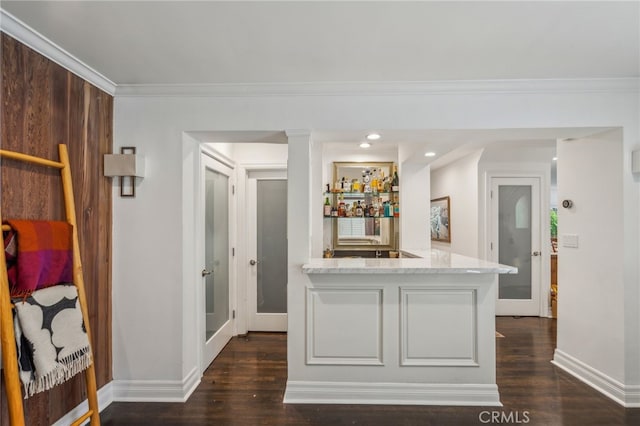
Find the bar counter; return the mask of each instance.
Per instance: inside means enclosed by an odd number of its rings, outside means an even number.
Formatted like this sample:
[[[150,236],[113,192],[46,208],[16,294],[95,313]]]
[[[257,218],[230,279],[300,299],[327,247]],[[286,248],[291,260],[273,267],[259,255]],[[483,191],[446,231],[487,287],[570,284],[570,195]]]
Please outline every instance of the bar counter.
[[[284,403],[404,404],[501,406],[496,380],[495,347],[495,304],[498,274],[517,273],[515,268],[438,250],[422,251],[402,250],[400,259],[348,258],[311,259],[300,267],[306,283],[291,309],[289,323],[299,324],[289,336],[289,374]]]
[[[400,258],[360,258],[356,257],[334,258],[314,258],[302,266],[302,271],[307,274],[504,274],[517,273],[517,268],[457,254],[442,250],[434,249],[429,251],[421,250],[400,250]]]

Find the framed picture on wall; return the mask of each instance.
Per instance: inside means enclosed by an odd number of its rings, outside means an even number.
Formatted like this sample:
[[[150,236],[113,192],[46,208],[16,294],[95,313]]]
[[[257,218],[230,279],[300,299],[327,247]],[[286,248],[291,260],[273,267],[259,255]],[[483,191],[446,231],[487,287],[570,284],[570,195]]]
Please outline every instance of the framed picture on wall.
[[[451,241],[450,205],[450,200],[448,196],[431,200],[430,211],[430,218],[431,240],[450,243]]]

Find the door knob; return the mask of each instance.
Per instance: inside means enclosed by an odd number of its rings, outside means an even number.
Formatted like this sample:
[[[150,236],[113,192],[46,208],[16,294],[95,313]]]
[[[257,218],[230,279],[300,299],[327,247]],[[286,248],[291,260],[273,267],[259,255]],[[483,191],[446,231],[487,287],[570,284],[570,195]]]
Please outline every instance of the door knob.
[[[534,251],[532,254],[532,256],[540,256],[541,254],[541,252],[539,251]]]
[[[253,259],[252,258],[249,262],[252,266],[257,264],[261,262]]]
[[[203,269],[201,273],[203,278],[204,277],[210,275],[213,273],[213,270],[211,270]]]

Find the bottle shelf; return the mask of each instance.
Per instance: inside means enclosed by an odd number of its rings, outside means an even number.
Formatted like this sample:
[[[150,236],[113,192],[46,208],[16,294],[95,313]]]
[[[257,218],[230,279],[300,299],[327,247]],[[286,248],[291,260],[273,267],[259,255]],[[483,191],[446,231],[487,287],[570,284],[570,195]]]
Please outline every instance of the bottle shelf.
[[[368,216],[323,216],[324,219],[392,219],[396,218],[395,219],[399,218],[399,216]]]
[[[399,191],[392,191],[388,192],[324,192],[323,195],[324,197],[335,196],[339,196],[341,195],[353,198],[368,196],[391,196],[399,193]]]

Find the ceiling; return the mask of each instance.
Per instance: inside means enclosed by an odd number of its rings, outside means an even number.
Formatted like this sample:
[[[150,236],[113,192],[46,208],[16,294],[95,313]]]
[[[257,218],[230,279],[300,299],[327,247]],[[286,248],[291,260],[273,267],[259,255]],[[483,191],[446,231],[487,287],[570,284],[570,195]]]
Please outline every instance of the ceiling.
[[[215,84],[365,82],[417,82],[465,80],[640,78],[640,1],[541,2],[509,1],[490,2],[432,1],[321,1],[132,1],[2,1],[1,8],[123,89],[128,85],[200,85]],[[369,150],[387,150],[401,146],[407,159],[431,164],[433,169],[493,143],[549,144],[557,139],[590,135],[603,129],[566,129],[471,130],[467,131],[366,129],[361,131],[314,130],[314,140],[356,152],[367,131],[378,130],[384,137]],[[287,139],[281,132],[202,132],[193,136],[207,142],[226,141],[282,142]],[[424,158],[425,151],[437,152],[436,158]]]
[[[302,1],[271,2],[227,1],[18,1],[2,0],[2,8],[116,84],[194,84],[315,82],[591,78],[639,77],[640,5],[637,1],[545,2],[468,2],[388,1],[384,2]]]

